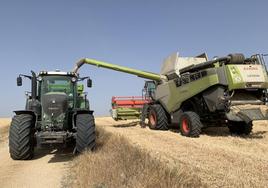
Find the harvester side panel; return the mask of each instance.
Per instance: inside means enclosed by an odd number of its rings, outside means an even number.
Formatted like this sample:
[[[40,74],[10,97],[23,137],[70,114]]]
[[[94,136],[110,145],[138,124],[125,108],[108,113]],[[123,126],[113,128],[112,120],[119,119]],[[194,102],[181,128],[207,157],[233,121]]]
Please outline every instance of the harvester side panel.
[[[226,72],[229,85],[228,84],[229,90],[247,88],[268,88],[268,84],[267,79],[268,81],[267,75],[268,74],[261,70],[265,70],[262,65],[253,65],[251,64],[247,65],[227,65],[226,68]]]
[[[178,86],[174,81],[175,80],[171,80],[166,83],[164,83],[160,85],[158,85],[157,90],[162,91],[160,92],[156,92],[156,99],[159,100],[166,110],[166,111],[170,113],[175,111],[179,109],[180,108],[182,103],[187,100],[210,87],[214,85],[219,84],[219,80],[217,75],[215,71],[213,68],[214,72],[197,80],[193,81],[189,83]]]

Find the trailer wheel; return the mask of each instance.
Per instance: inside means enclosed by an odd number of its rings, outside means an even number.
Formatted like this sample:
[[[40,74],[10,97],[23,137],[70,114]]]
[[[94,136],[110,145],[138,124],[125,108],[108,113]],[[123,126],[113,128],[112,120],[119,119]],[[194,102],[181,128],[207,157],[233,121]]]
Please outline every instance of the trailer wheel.
[[[234,134],[241,135],[243,134],[248,135],[251,133],[253,126],[252,122],[247,123],[245,122],[241,122],[229,121],[228,126],[230,132]]]
[[[165,111],[161,105],[159,104],[154,104],[149,107],[149,113],[148,117],[149,121],[149,127],[150,129],[159,130],[168,130],[168,118]]]
[[[33,116],[28,114],[22,114],[20,115],[15,115],[12,119],[12,120],[9,132],[9,150],[11,158],[15,160],[28,160],[33,158],[34,152],[34,135],[33,120]]]
[[[199,136],[201,132],[202,124],[200,120],[199,115],[194,112],[190,111],[186,112],[185,112],[181,115],[180,122],[180,131],[183,136],[192,137],[199,137]]]
[[[80,153],[87,149],[93,150],[94,149],[96,144],[95,141],[96,137],[95,132],[95,127],[94,116],[89,114],[78,114],[76,118],[77,133],[76,142],[76,151]]]

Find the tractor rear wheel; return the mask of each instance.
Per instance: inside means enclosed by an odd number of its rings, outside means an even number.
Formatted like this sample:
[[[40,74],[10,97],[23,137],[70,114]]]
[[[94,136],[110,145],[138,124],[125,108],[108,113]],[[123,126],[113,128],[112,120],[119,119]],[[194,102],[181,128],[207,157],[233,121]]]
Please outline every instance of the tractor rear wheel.
[[[9,150],[11,158],[15,160],[28,160],[33,158],[34,152],[34,135],[33,120],[33,116],[28,114],[22,114],[20,115],[15,115],[12,119],[12,120],[9,132]]]
[[[182,113],[180,120],[180,131],[183,136],[192,137],[199,137],[199,136],[201,132],[202,124],[200,120],[199,115],[194,112],[190,111],[189,111]]]
[[[234,134],[241,135],[243,134],[248,135],[251,133],[253,126],[252,122],[247,123],[245,122],[241,122],[229,121],[228,126],[230,132]]]
[[[168,118],[165,111],[161,105],[159,104],[149,105],[149,113],[148,117],[149,121],[149,127],[150,129],[159,130],[168,130]]]
[[[95,131],[95,127],[94,116],[90,114],[78,114],[76,118],[77,133],[76,142],[76,151],[80,153],[87,149],[93,150],[94,149],[96,144],[95,142],[96,138]]]

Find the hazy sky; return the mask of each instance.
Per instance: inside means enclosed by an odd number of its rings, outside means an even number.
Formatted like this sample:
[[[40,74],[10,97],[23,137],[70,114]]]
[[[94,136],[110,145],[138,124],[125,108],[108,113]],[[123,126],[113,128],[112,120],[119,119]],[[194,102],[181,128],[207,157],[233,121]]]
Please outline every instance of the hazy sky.
[[[158,0],[92,0],[82,1],[66,0],[58,1],[54,0],[38,1],[20,0],[16,1],[10,0],[0,0],[0,61],[1,65],[0,76],[1,91],[0,104],[0,116],[11,116],[14,109],[23,109],[25,105],[25,98],[24,91],[30,90],[30,83],[27,79],[23,80],[23,87],[16,87],[16,78],[19,73],[27,74],[32,70],[38,72],[42,70],[59,70],[70,71],[77,60],[83,57],[95,58],[113,63],[159,73],[163,58],[174,52],[179,51],[182,56],[194,56],[206,51],[209,57],[225,55],[235,52],[243,52],[246,56],[255,53],[268,53],[268,8],[268,1],[242,1],[208,0],[198,1],[184,0],[186,1]],[[100,69],[90,66],[84,66],[80,72],[82,76],[90,76],[93,80],[93,88],[88,90],[91,107],[97,115],[109,114],[111,96],[116,95],[140,95],[144,80],[135,76],[104,69]]]

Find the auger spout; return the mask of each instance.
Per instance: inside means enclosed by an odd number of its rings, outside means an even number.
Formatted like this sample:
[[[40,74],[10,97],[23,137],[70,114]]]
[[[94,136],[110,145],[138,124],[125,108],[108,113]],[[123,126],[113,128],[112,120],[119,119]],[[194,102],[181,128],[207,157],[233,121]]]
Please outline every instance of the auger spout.
[[[162,81],[160,80],[165,79],[165,76],[155,73],[143,71],[126,67],[109,63],[101,61],[96,60],[94,59],[84,58],[80,60],[75,64],[73,71],[73,72],[77,73],[80,67],[84,65],[84,64],[88,64],[93,65],[99,67],[110,69],[117,71],[135,75],[139,77],[157,81]]]

